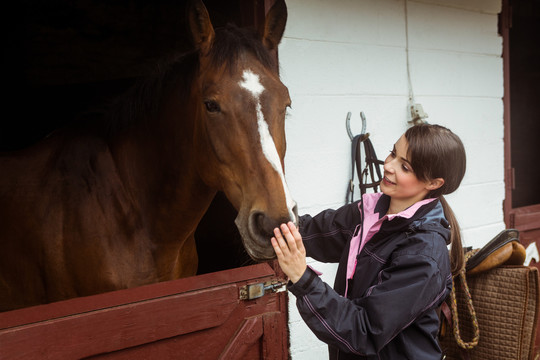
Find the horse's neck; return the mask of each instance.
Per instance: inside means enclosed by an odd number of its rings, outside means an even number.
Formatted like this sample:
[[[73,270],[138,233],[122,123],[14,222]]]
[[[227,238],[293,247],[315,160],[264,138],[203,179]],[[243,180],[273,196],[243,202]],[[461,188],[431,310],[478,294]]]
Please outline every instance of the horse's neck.
[[[162,240],[178,242],[177,234],[190,234],[195,230],[196,226],[210,204],[216,192],[203,183],[197,173],[194,153],[189,131],[184,131],[184,138],[157,127],[153,133],[145,131],[132,133],[123,137],[116,143],[111,146],[111,152],[121,180],[126,190],[147,218],[152,231],[159,233]]]

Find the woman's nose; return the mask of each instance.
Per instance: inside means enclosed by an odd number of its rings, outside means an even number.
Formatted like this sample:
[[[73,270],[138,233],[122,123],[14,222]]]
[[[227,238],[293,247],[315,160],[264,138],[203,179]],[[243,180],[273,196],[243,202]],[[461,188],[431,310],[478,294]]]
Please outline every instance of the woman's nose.
[[[388,157],[384,163],[383,167],[384,171],[389,172],[393,172],[392,161],[392,159]]]

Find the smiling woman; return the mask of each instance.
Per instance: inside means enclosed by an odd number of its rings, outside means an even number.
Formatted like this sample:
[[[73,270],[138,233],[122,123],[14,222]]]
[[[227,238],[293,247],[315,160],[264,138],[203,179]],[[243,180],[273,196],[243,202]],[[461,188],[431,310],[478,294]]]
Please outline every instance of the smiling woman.
[[[465,173],[465,151],[461,140],[448,129],[438,125],[420,124],[409,129],[398,140],[384,164],[384,177],[381,187],[382,193],[365,193],[361,200],[334,210],[326,210],[314,217],[306,214],[300,218],[299,229],[291,222],[275,228],[272,243],[282,269],[290,279],[288,288],[296,297],[298,310],[306,323],[319,339],[330,345],[330,359],[438,359],[442,356],[437,337],[439,326],[438,309],[449,293],[452,286],[452,274],[456,274],[463,266],[463,253],[459,227],[454,215],[443,196],[457,189]],[[306,266],[306,256],[325,262],[339,262],[334,289],[324,283],[312,269]],[[451,243],[450,257],[447,247]]]

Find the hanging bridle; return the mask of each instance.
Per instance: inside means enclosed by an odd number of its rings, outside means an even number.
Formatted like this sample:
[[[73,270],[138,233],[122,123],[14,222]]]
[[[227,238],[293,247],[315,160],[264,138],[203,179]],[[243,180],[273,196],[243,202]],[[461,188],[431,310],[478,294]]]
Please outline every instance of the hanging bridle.
[[[366,190],[372,188],[376,192],[378,191],[378,187],[382,179],[382,174],[379,165],[384,165],[384,161],[378,160],[373,146],[369,138],[370,134],[365,132],[366,124],[366,119],[364,113],[360,111],[360,115],[362,120],[362,133],[353,137],[350,127],[350,119],[351,115],[350,111],[347,115],[346,124],[347,131],[351,140],[351,177],[347,191],[346,203],[352,203],[354,200],[354,181],[355,167],[359,182],[360,196],[366,193]],[[365,159],[365,167],[362,169],[362,156],[361,152],[362,144],[364,145]],[[368,176],[372,180],[368,184]]]

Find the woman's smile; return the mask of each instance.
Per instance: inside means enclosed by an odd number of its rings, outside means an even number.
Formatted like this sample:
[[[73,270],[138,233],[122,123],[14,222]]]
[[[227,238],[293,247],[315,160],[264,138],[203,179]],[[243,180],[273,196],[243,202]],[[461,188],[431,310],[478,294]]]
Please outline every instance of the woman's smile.
[[[397,184],[389,180],[387,176],[384,176],[383,180],[386,185],[395,185]]]

